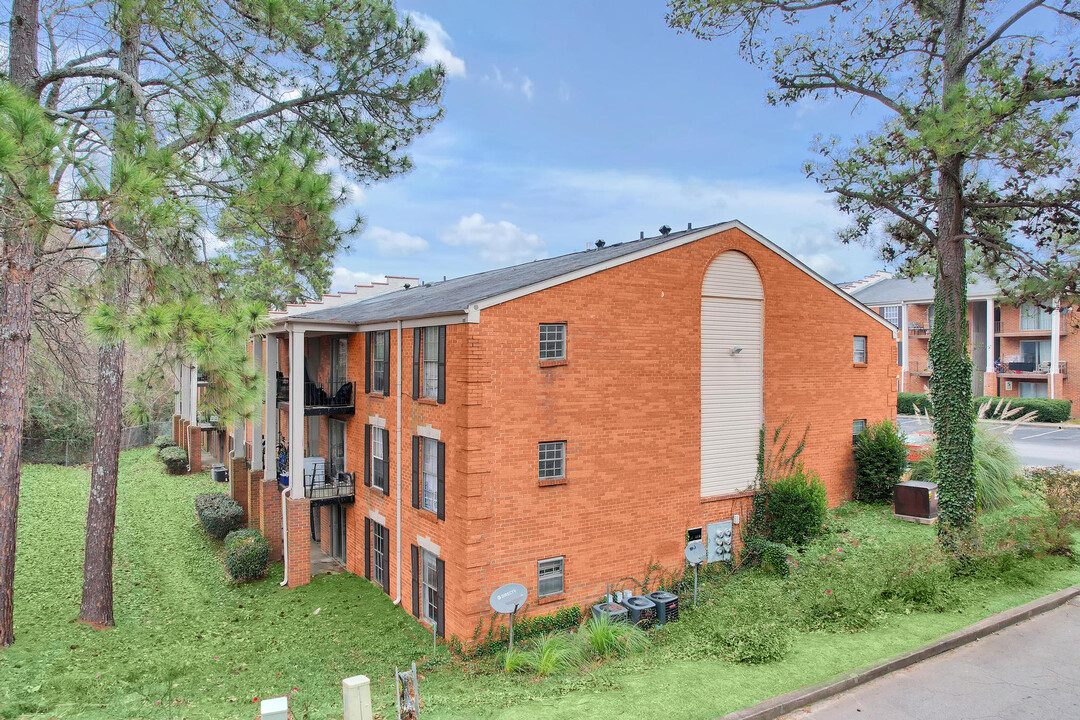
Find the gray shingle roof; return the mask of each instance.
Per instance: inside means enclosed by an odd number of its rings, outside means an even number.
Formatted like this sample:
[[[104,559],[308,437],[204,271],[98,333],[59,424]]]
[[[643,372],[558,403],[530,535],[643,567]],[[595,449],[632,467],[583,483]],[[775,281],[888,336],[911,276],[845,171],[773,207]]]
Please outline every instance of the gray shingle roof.
[[[851,293],[854,298],[867,305],[897,304],[904,301],[928,301],[934,299],[934,277],[921,276],[914,278],[891,278],[878,281],[864,288]],[[994,281],[983,276],[974,276],[967,290],[969,297],[997,296],[1000,290]]]
[[[424,317],[465,311],[470,304],[507,292],[516,290],[667,242],[689,233],[697,233],[726,223],[716,224],[608,246],[602,248],[563,255],[396,291],[336,306],[295,313],[288,319],[334,323],[367,323]]]

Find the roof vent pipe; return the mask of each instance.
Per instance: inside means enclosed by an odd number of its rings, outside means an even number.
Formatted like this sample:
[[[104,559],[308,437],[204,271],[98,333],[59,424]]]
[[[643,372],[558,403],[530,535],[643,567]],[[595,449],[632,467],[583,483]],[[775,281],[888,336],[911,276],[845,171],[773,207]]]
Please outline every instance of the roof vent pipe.
[[[688,221],[687,227],[687,231],[692,230],[692,223],[689,223]]]
[[[644,231],[640,231],[639,239],[644,239]]]

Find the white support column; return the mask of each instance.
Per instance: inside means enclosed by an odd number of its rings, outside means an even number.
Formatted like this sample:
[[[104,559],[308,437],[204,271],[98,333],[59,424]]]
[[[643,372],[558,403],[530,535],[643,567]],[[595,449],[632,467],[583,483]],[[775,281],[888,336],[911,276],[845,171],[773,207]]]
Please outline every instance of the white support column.
[[[304,498],[303,460],[305,447],[304,396],[304,330],[289,330],[289,337],[289,440],[289,498]]]
[[[909,344],[909,334],[908,329],[909,325],[908,318],[908,305],[905,301],[901,306],[901,327],[902,349],[902,369],[900,381],[900,392],[906,392],[906,383],[909,366],[909,355],[910,351]]]
[[[189,396],[190,401],[189,406],[189,415],[188,420],[193,425],[198,425],[198,409],[199,401],[197,364],[191,363],[189,369],[189,383],[190,387]]]
[[[264,476],[275,480],[277,476],[277,443],[279,434],[278,423],[279,415],[276,398],[277,389],[276,376],[278,368],[278,339],[276,335],[267,334],[265,345],[265,359],[264,363],[266,379],[265,404],[265,427]]]
[[[252,418],[252,437],[251,470],[258,471],[263,469],[265,452],[262,445],[263,415],[265,408],[266,393],[264,392],[263,402],[256,409]],[[261,335],[254,335],[253,340],[253,362],[256,373],[263,374],[264,357],[263,352],[263,339]],[[264,377],[268,388],[273,381],[270,377]]]
[[[188,409],[190,401],[189,397],[190,389],[190,383],[188,379],[188,372],[189,368],[187,364],[183,362],[178,365],[179,373],[179,414],[182,420],[186,420],[189,415]]]
[[[1048,398],[1055,399],[1055,385],[1059,374],[1060,356],[1060,340],[1061,320],[1060,301],[1056,298],[1053,303],[1054,307],[1051,317],[1051,362],[1050,373],[1048,379]]]
[[[173,366],[174,384],[174,416],[181,416],[183,408],[183,372],[181,363],[177,362]]]

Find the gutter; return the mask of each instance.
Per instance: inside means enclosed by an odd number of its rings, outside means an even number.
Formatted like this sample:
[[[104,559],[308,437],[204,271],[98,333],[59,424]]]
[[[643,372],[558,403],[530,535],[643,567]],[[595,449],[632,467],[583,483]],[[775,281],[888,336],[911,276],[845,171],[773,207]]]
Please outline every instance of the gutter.
[[[402,554],[401,549],[402,495],[401,454],[402,420],[402,407],[401,403],[402,385],[402,349],[403,345],[402,326],[402,320],[397,320],[397,342],[396,407],[397,430],[396,435],[396,473],[397,477],[396,510],[396,535],[397,577],[395,605],[400,605],[402,600]]]

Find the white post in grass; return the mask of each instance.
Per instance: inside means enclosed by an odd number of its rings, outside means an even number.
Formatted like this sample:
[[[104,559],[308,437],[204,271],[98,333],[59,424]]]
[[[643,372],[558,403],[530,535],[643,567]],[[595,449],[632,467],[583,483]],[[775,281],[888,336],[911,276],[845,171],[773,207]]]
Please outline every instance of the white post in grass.
[[[344,720],[372,720],[373,717],[369,678],[362,675],[343,679],[342,684],[344,707]]]
[[[261,720],[289,720],[288,715],[288,697],[277,697],[268,699],[261,701],[260,712]]]

